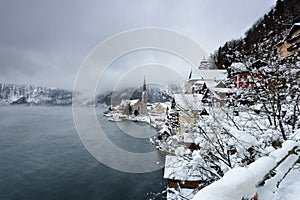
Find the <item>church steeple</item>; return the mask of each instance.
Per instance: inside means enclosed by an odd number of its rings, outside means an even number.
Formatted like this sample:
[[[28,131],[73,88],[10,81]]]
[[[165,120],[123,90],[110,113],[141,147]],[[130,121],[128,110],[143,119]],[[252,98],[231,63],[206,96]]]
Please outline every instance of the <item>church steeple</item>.
[[[142,110],[142,114],[145,115],[147,114],[147,94],[146,81],[144,76],[143,90],[142,95],[142,104],[143,106]]]
[[[147,91],[146,87],[146,83],[145,76],[144,77],[144,82],[143,87],[143,91]]]
[[[200,63],[199,67],[197,68],[200,70],[206,70],[211,68],[209,61],[205,58],[205,55]]]

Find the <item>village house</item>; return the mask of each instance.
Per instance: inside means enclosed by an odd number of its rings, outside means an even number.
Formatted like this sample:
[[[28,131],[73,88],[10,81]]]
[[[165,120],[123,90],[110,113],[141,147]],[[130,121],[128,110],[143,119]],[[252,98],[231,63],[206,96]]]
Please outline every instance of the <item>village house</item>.
[[[299,52],[300,44],[300,23],[295,23],[290,29],[286,37],[278,44],[277,48],[277,52],[280,57],[285,58],[292,55],[296,52]]]
[[[168,106],[169,108],[171,104],[170,103],[166,103],[158,102],[157,103],[153,103],[150,107],[149,112],[149,114],[154,115],[159,115],[166,114],[166,112],[168,108]]]
[[[232,65],[228,68],[229,74],[228,72],[229,76],[234,83],[236,88],[241,88],[246,89],[250,87],[253,88],[254,86],[254,82],[262,84],[264,84],[265,81],[263,76],[258,73],[252,73],[251,75],[245,64],[239,62],[235,62],[231,64]],[[263,66],[268,65],[260,60],[258,60],[251,64],[250,68],[259,68]]]
[[[133,115],[131,114],[138,115],[146,115],[148,114],[147,103],[147,95],[146,82],[144,78],[144,81],[142,95],[142,100],[140,101],[139,99],[127,100],[122,100],[121,104],[117,106],[117,111],[123,114],[128,115]]]
[[[148,111],[149,115],[152,125],[153,126],[158,129],[162,129],[166,121],[168,113],[169,108],[170,110],[171,104],[170,102],[164,102],[166,103],[160,102],[156,102],[158,103],[154,103],[149,106],[148,107]],[[170,134],[169,134],[167,135],[172,135]],[[163,130],[162,133],[164,132]]]
[[[227,76],[227,71],[225,70],[192,70],[190,73],[190,75],[187,82],[187,93],[190,94],[197,93],[199,87],[205,83],[206,83],[206,86],[211,89],[215,87],[219,82],[224,81],[226,80]]]
[[[132,115],[132,114],[136,115],[140,114],[143,109],[144,106],[142,102],[138,99],[135,99],[131,100],[122,100],[121,104],[118,106],[117,107],[117,111],[123,114],[128,115]]]
[[[225,86],[225,82],[227,78],[227,70],[222,70],[210,69],[212,68],[209,62],[205,59],[203,59],[200,63],[198,69],[192,69],[188,78],[187,85],[187,93],[190,94],[202,94],[204,99],[203,98],[203,102],[208,101],[207,103],[214,103],[215,106],[219,105],[220,106],[224,106],[226,102],[227,93],[231,91]]]
[[[167,155],[165,161],[164,178],[167,179],[168,185],[168,187],[177,190],[185,191],[186,195],[185,197],[188,199],[189,195],[194,195],[193,192],[196,192],[195,189],[200,187],[199,186],[205,181],[201,181],[203,180],[203,175],[199,170],[195,169],[193,169],[191,165],[190,169],[187,164],[188,161],[183,158],[184,157],[179,156],[175,156]],[[172,197],[172,193],[168,192],[167,195],[167,199],[173,199]]]
[[[206,103],[212,103],[216,106],[224,106],[226,102],[226,98],[228,94],[229,92],[230,94],[230,89],[225,87],[225,82],[227,78],[227,71],[225,70],[193,70],[195,71],[191,71],[189,78],[187,82],[187,93],[190,94],[203,94],[202,98],[204,98],[202,102],[209,101]]]

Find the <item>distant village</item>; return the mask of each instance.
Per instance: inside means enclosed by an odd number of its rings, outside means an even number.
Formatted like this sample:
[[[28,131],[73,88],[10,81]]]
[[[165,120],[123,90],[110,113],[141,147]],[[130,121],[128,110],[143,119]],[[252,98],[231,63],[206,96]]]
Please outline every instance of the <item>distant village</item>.
[[[147,88],[146,79],[144,79],[142,96],[141,100],[137,99],[123,99],[119,106],[112,107],[104,114],[112,121],[119,122],[123,120],[128,120],[148,123],[159,131],[158,140],[163,140],[171,136],[178,135],[177,139],[186,147],[191,151],[198,149],[194,129],[197,125],[197,121],[211,115],[211,108],[219,108],[232,106],[233,108],[239,104],[254,107],[259,114],[261,106],[257,105],[256,94],[251,95],[251,91],[256,91],[261,84],[270,89],[280,86],[281,90],[286,89],[285,85],[290,82],[284,77],[274,77],[274,72],[270,69],[267,74],[260,74],[258,69],[263,68],[268,68],[269,63],[259,59],[249,63],[233,62],[227,70],[213,69],[208,60],[204,59],[200,62],[198,69],[192,69],[187,78],[185,91],[178,93],[172,94],[172,101],[164,103],[158,102],[151,104],[147,102]],[[168,188],[181,189],[182,195],[188,199],[194,196],[190,192],[199,187],[203,178],[203,174],[196,170],[192,171],[184,171],[182,163],[186,162],[178,153],[178,149],[166,156],[164,178],[168,180]],[[292,26],[284,40],[279,43],[277,47],[277,54],[282,58],[280,62],[285,62],[289,60],[291,55],[298,51],[300,44],[300,23],[297,23]],[[239,111],[233,109],[232,116],[239,116]],[[243,96],[243,90],[250,91],[247,96]],[[164,148],[162,145],[157,148]],[[296,73],[300,74],[300,69]],[[168,193],[168,197],[173,195]]]

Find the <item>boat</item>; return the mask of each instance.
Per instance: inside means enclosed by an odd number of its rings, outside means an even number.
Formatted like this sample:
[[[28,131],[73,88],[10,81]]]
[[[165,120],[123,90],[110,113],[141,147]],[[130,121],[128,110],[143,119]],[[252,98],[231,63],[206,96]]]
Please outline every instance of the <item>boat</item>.
[[[116,122],[121,122],[123,120],[119,118],[113,118],[113,117],[109,119],[109,121]]]
[[[127,117],[127,115],[121,114],[120,113],[119,118],[124,119],[128,118]]]
[[[109,121],[118,122],[122,121],[122,120],[119,116],[118,114],[116,114],[112,115],[112,116],[109,120]]]

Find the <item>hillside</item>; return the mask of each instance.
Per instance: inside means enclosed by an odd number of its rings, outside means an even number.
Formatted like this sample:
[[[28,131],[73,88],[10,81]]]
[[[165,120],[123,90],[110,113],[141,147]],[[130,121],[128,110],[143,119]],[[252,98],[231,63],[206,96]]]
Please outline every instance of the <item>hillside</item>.
[[[294,23],[300,22],[300,1],[296,0],[278,0],[273,8],[266,14],[261,18],[249,29],[245,32],[245,36],[238,39],[235,39],[227,42],[212,54],[211,57],[212,61],[216,63],[216,64],[219,69],[226,68],[233,62],[244,62],[242,63],[252,62],[258,59],[268,61],[277,59],[276,48],[279,42],[286,36],[288,31]]]
[[[142,87],[138,87],[140,88],[130,88],[119,91],[117,91],[109,92],[105,94],[101,94],[97,96],[97,103],[100,104],[113,105],[117,105],[121,103],[122,99],[140,99],[141,101],[142,93]],[[162,102],[164,102],[171,101],[171,97],[163,88],[156,85],[151,84],[147,84],[147,98],[149,103]]]
[[[18,85],[14,84],[0,83],[0,105],[15,105],[19,104],[28,105],[45,105],[49,106],[56,105],[71,105],[72,101],[72,92],[64,90],[44,87],[28,85]]]

